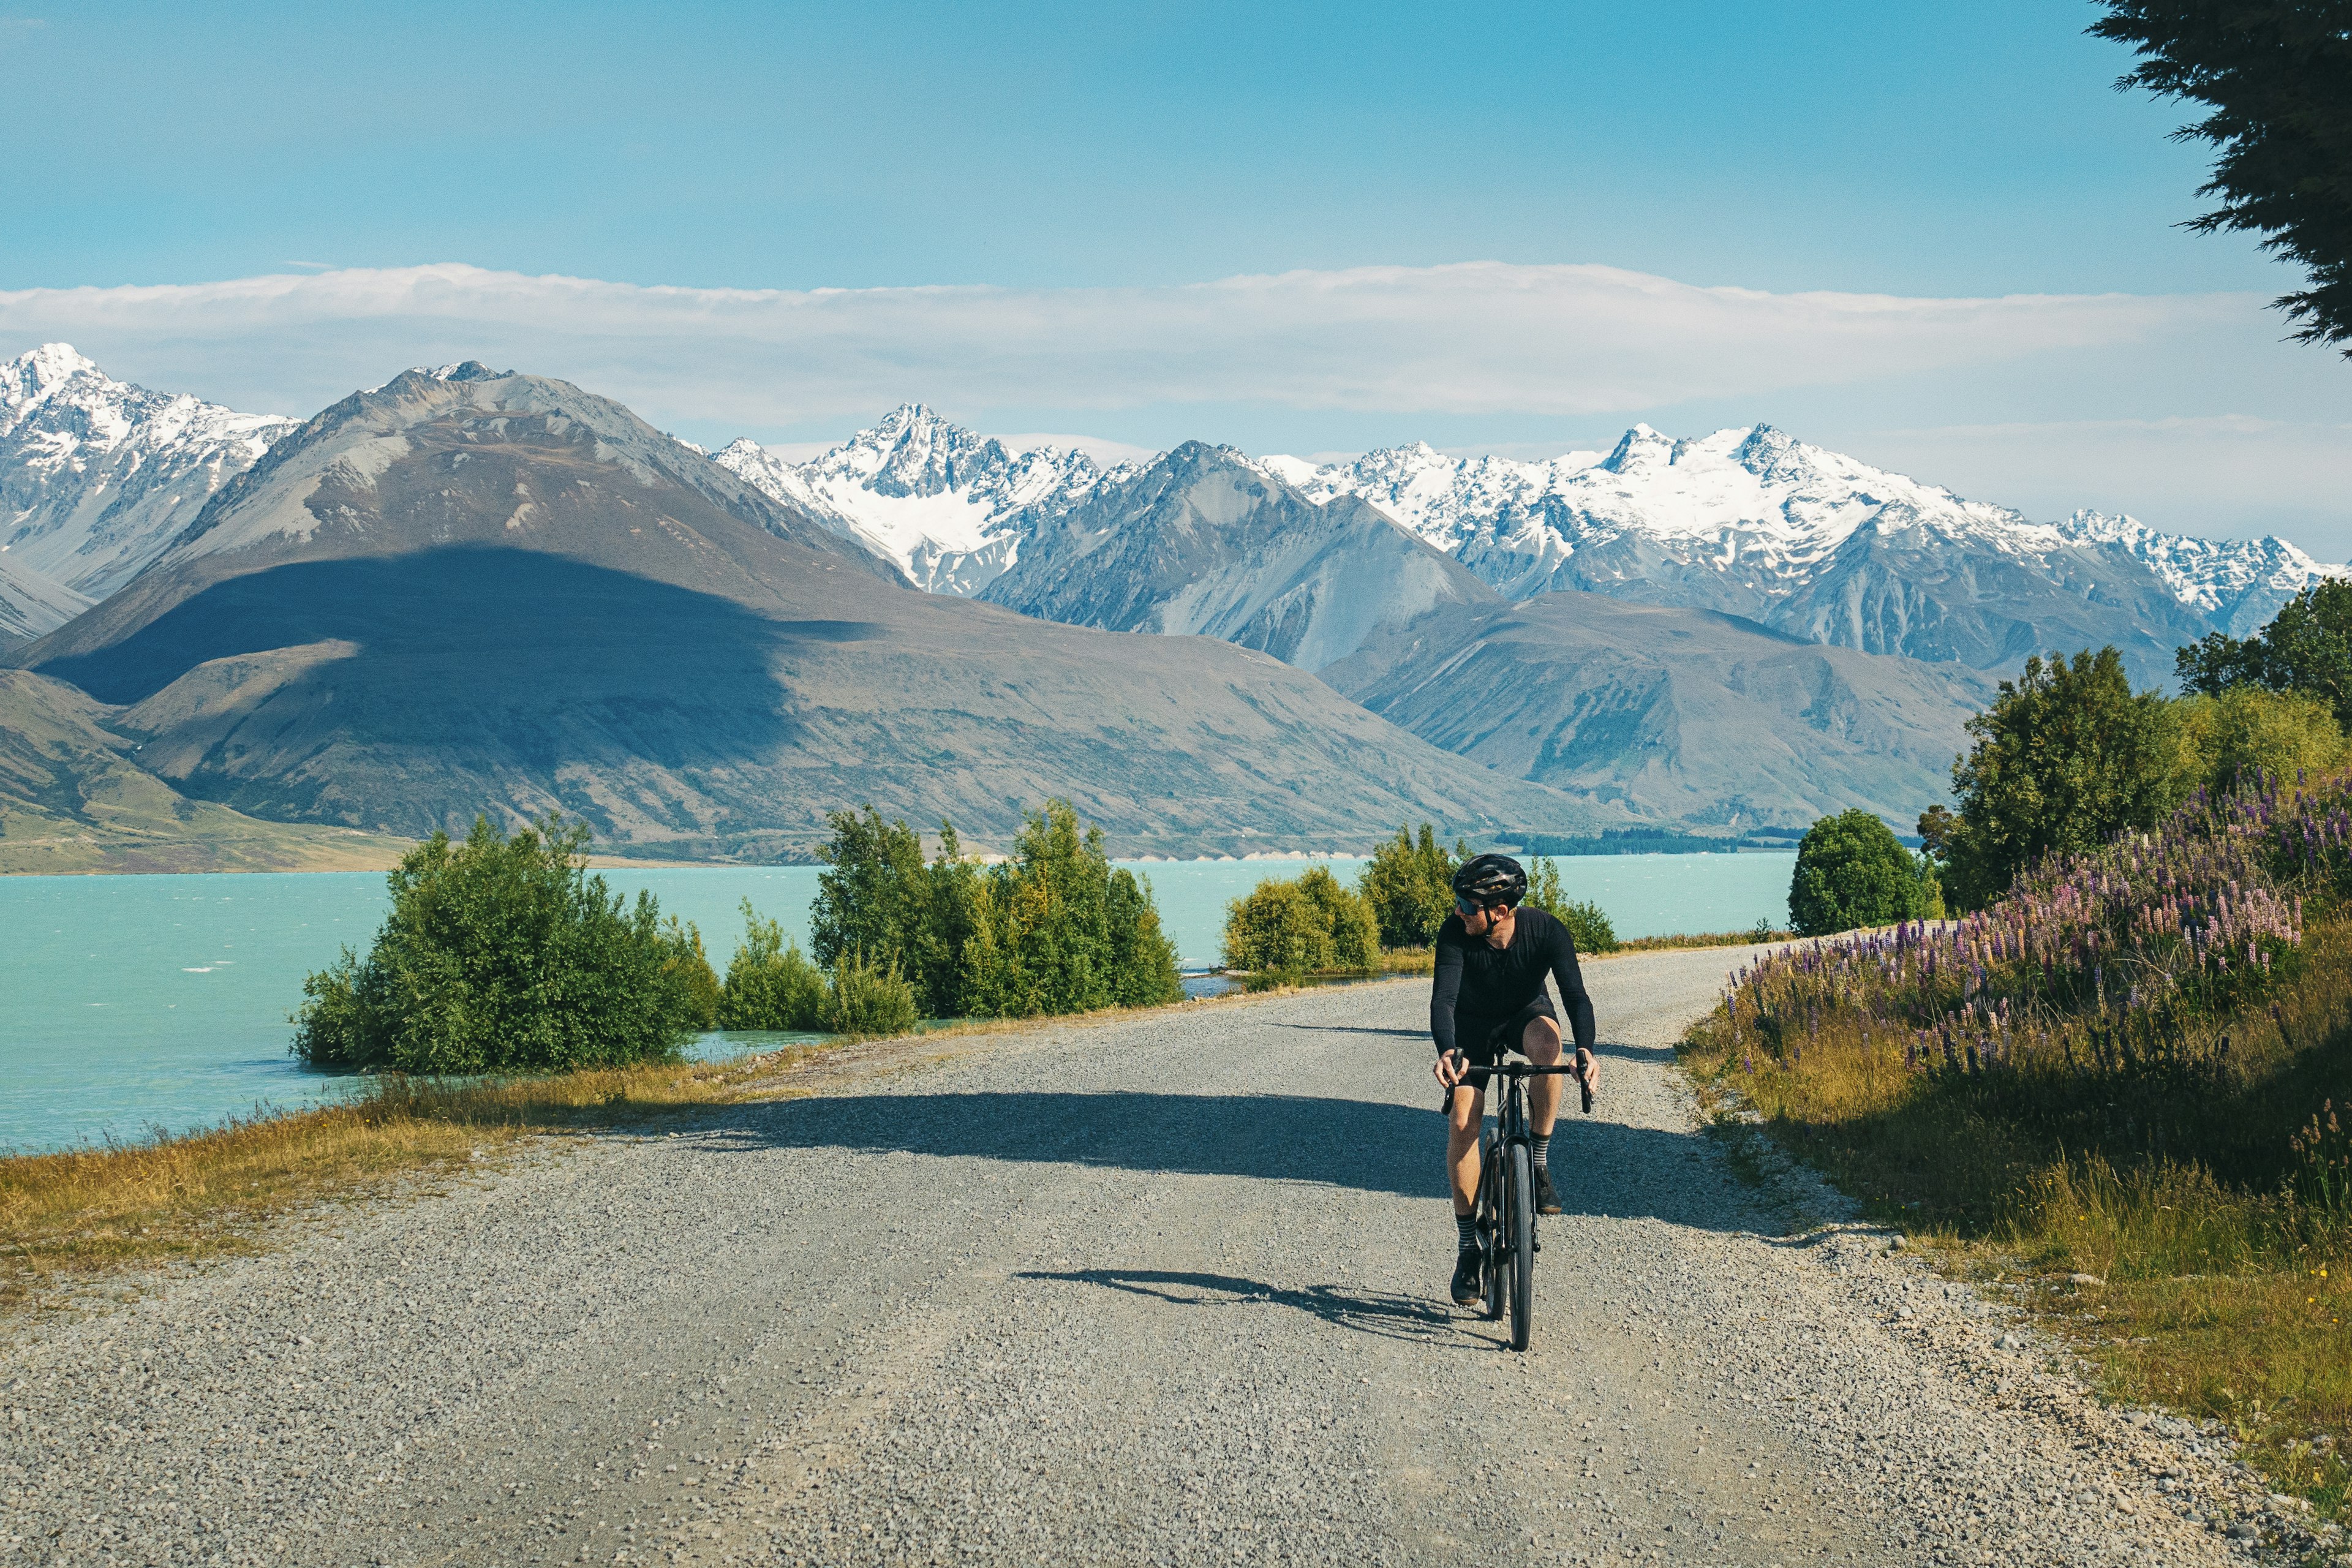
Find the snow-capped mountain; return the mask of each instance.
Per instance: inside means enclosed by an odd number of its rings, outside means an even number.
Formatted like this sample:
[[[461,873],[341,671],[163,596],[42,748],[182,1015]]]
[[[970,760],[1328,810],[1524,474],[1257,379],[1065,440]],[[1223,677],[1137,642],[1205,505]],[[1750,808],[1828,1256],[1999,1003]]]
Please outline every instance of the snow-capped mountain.
[[[0,363],[0,544],[11,560],[93,600],[104,597],[139,571],[191,522],[220,485],[249,468],[296,420],[238,413],[186,395],[167,395],[115,380],[66,343],[49,343]]]
[[[2266,621],[2289,596],[2324,576],[2345,574],[2281,540],[2221,541],[2161,533],[2134,520],[2079,510],[2060,523],[2035,523],[2011,509],[1963,500],[1947,489],[1867,465],[1762,425],[1677,440],[1638,424],[1606,455],[1579,452],[1540,462],[1445,456],[1420,443],[1323,467],[1293,481],[1312,500],[1356,494],[1463,562],[1511,598],[1565,585],[1670,602],[1703,603],[1767,619],[1777,602],[1801,593],[1859,532],[1916,530],[2063,573],[2053,558],[2079,546],[2102,554],[2114,548],[2147,566],[2179,605],[2240,636]]]
[[[748,439],[739,439],[713,456],[714,460],[773,498],[797,507],[890,559],[925,589],[967,596],[976,594],[1013,563],[1024,537],[1040,522],[1066,511],[1105,480],[1134,471],[1125,464],[1106,471],[1082,452],[1049,447],[1018,452],[953,424],[919,404],[907,404],[847,441],[807,463],[791,464]]]
[[[2268,622],[2288,599],[2320,579],[2352,575],[2346,566],[2321,563],[2295,546],[2273,535],[2254,540],[2220,540],[2162,533],[2127,515],[2114,516],[2080,509],[2056,526],[2062,534],[2085,541],[2118,545],[2147,564],[2184,603],[2199,610],[2219,628],[2235,637],[2246,637]]]
[[[1397,629],[1443,606],[1503,602],[1461,565],[1355,497],[1310,502],[1261,462],[1228,447],[1192,442],[1105,480],[1055,517],[1032,518],[1015,562],[983,588],[981,597],[1043,618],[1108,629],[1216,637],[1316,671],[1349,656],[1382,632]]]

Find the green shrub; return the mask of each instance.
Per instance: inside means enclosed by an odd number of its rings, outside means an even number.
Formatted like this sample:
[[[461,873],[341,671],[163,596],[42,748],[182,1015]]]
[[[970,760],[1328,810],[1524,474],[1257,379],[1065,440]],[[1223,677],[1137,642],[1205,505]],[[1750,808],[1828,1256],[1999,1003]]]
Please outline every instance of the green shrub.
[[[1230,902],[1223,945],[1223,964],[1227,969],[1292,976],[1319,973],[1374,973],[1382,966],[1379,928],[1370,907],[1361,896],[1342,886],[1326,867],[1317,866],[1292,880],[1267,878],[1246,896]]]
[[[1230,970],[1300,974],[1331,969],[1335,963],[1330,931],[1322,912],[1295,881],[1268,878],[1249,894],[1230,903],[1223,943],[1223,963]]]
[[[407,854],[387,879],[394,903],[364,960],[347,947],[334,966],[306,978],[293,1049],[304,1061],[319,1067],[383,1068],[414,1074],[457,1074],[598,1067],[676,1058],[699,1021],[702,1007],[688,931],[661,925],[656,900],[642,892],[632,909],[584,868],[589,829],[554,816],[508,837],[479,817],[463,845],[440,833]]]
[[[810,1031],[826,1028],[827,994],[824,976],[782,932],[779,922],[761,920],[748,898],[741,904],[748,929],[731,961],[716,1010],[719,1027],[730,1030],[764,1031]]]
[[[1162,931],[1148,882],[1108,864],[1097,828],[1081,828],[1074,806],[1056,799],[1037,813],[1026,814],[1011,858],[985,870],[942,871],[941,921],[952,904],[961,944],[956,954],[958,1010],[966,1016],[1027,1016],[1177,1001],[1182,994],[1174,947]]]
[[[870,963],[860,950],[853,949],[838,959],[824,997],[824,1025],[831,1033],[854,1037],[888,1037],[910,1032],[918,1023],[919,1010],[914,990],[902,974],[896,958],[886,963]]]
[[[1026,817],[1010,862],[988,868],[963,855],[953,826],[942,822],[940,851],[928,867],[921,862],[919,837],[902,822],[885,822],[874,808],[829,816],[834,832],[813,916],[813,944],[818,963],[837,970],[843,953],[859,951],[874,969],[898,971],[924,1016],[1033,1016],[1120,1005],[1145,1005],[1181,998],[1174,949],[1162,933],[1148,882],[1109,865],[1097,830],[1082,828],[1069,803],[1055,801]]]
[[[1436,843],[1432,826],[1422,824],[1417,844],[1408,830],[1401,828],[1397,839],[1379,845],[1360,874],[1359,889],[1376,919],[1381,945],[1394,948],[1428,946],[1453,909],[1452,875],[1468,855],[1467,845],[1457,841],[1456,853],[1450,854]]]
[[[2305,691],[2275,691],[2242,684],[2214,695],[2193,694],[2173,703],[2180,748],[2179,764],[2188,784],[2221,794],[2234,786],[2242,773],[2251,777],[2257,770],[2281,779],[2333,770],[2345,761],[2345,737],[2326,700]]]
[[[1381,947],[1379,922],[1370,904],[1361,895],[1343,886],[1326,866],[1312,867],[1297,879],[1297,886],[1315,909],[1330,940],[1330,967],[1339,971],[1370,973],[1381,967]]]
[[[1923,918],[1940,911],[1941,900],[1931,864],[1905,848],[1884,821],[1867,810],[1856,808],[1817,820],[1800,844],[1789,900],[1792,924],[1798,935],[1815,936]]]
[[[1590,900],[1570,900],[1566,897],[1556,863],[1549,857],[1536,856],[1528,864],[1529,882],[1525,902],[1553,916],[1568,927],[1573,945],[1580,953],[1603,953],[1615,951],[1619,945],[1612,922],[1598,904]]]

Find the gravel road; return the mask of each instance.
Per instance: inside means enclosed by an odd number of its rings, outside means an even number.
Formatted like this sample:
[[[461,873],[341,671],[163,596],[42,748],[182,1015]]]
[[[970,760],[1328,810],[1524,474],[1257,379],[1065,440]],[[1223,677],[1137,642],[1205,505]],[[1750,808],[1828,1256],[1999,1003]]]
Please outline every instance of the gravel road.
[[[1631,956],[1591,966],[1607,1073],[1597,1115],[1566,1118],[1552,1158],[1568,1214],[1544,1224],[1534,1346],[1522,1356],[1444,1297],[1452,1254],[1423,981],[1203,1004],[1139,1019],[877,1047],[800,1073],[805,1094],[613,1135],[567,1140],[436,1192],[325,1213],[284,1228],[270,1251],[154,1280],[143,1300],[21,1325],[0,1365],[0,1563],[394,1564],[658,1562],[811,1563],[2204,1563],[2248,1559],[2222,1527],[2249,1506],[2244,1480],[2183,1426],[2096,1407],[2007,1308],[1942,1281],[1865,1227],[1834,1222],[1834,1202],[1780,1179],[1745,1180],[1695,1122],[1669,1047],[1739,955],[1717,952]]]

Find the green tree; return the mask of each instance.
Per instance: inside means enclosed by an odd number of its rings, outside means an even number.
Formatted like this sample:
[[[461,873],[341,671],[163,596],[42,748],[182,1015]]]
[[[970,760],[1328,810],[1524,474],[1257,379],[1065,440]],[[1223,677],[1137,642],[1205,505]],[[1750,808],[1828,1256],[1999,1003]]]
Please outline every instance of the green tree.
[[[2242,684],[2309,693],[2327,704],[2340,728],[2352,729],[2352,582],[2328,579],[2301,592],[2282,607],[2273,620],[2252,637],[2242,640],[2217,632],[2176,652],[2176,674],[2186,692],[2217,697]]]
[[[818,964],[831,971],[846,952],[856,950],[880,963],[906,960],[919,945],[919,937],[929,922],[931,879],[924,862],[919,837],[903,820],[887,823],[870,803],[862,816],[852,811],[835,811],[826,817],[833,837],[821,852],[826,863],[811,911],[811,950]]]
[[[660,935],[669,956],[666,961],[666,969],[676,977],[692,1002],[691,1022],[694,1028],[706,1030],[718,1027],[717,1012],[722,987],[709,963],[697,924],[671,916],[663,924]]]
[[[826,1028],[826,981],[821,971],[803,954],[796,942],[788,942],[777,921],[761,920],[748,897],[741,903],[747,931],[730,962],[716,1010],[719,1027],[730,1030],[773,1031],[808,1031]]]
[[[2325,700],[2304,691],[2273,691],[2252,686],[2235,686],[2214,697],[2197,693],[2174,703],[2180,752],[2179,767],[2189,783],[2215,792],[2226,791],[2256,770],[2284,778],[2335,770],[2346,762],[2346,737]]]
[[[462,845],[439,833],[406,855],[388,878],[393,905],[364,960],[347,947],[334,966],[306,978],[293,1050],[311,1065],[440,1075],[598,1067],[676,1058],[699,1021],[698,945],[674,922],[665,929],[653,897],[641,892],[632,908],[585,868],[590,829],[552,815],[509,837],[480,817]]]
[[[1973,747],[1953,763],[1953,793],[1959,809],[1945,836],[1944,892],[1962,909],[1976,909],[2005,891],[2018,872],[2048,850],[2090,848],[2125,828],[2145,829],[2179,800],[2187,786],[2178,766],[2178,740],[2171,706],[2155,691],[2132,692],[2116,650],[2111,647],[2074,657],[2029,658],[2019,680],[2000,682],[1992,706],[1966,722]]]
[[[1820,935],[1927,917],[1936,878],[1931,864],[1906,849],[1885,822],[1874,813],[1857,808],[1817,820],[1801,842],[1789,900],[1794,931],[1801,936]]]
[[[1160,1004],[1182,996],[1174,946],[1162,931],[1148,881],[1109,865],[1098,829],[1081,826],[1071,803],[1054,799],[1042,812],[1027,813],[1012,857],[975,880],[971,927],[964,942],[957,993],[962,1012],[971,1016],[1023,1016]]]
[[[1452,875],[1467,856],[1467,845],[1457,843],[1455,855],[1438,846],[1432,825],[1423,823],[1417,844],[1408,829],[1401,828],[1397,839],[1379,845],[1360,874],[1359,889],[1373,911],[1383,945],[1390,947],[1422,947],[1429,945],[1453,908]]]
[[[2275,301],[2301,327],[2294,336],[2306,343],[2327,344],[2352,341],[2352,9],[2336,0],[2105,0],[2106,14],[2089,27],[2094,35],[2133,47],[2139,62],[2118,84],[2197,103],[2211,112],[2175,132],[2175,140],[2204,140],[2219,150],[2211,178],[2198,194],[2220,198],[2220,205],[2186,225],[2197,232],[2245,231],[2263,234],[2263,247],[2304,267],[2312,287]]]
[[[910,978],[917,989],[919,1004],[927,1016],[950,1018],[969,1011],[963,995],[967,949],[983,931],[986,893],[981,862],[964,856],[953,825],[941,821],[940,848],[928,872],[929,892],[909,960]]]
[[[1571,940],[1580,953],[1603,953],[1614,951],[1619,946],[1611,920],[1595,901],[1570,900],[1566,896],[1557,864],[1550,857],[1535,856],[1528,862],[1528,889],[1524,902],[1553,916],[1568,927]]]

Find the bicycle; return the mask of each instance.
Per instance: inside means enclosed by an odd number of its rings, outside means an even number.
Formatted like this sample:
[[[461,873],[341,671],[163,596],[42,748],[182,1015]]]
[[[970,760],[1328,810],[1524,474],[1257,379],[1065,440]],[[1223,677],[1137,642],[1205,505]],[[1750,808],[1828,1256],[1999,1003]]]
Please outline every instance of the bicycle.
[[[1510,1313],[1510,1348],[1524,1352],[1531,1336],[1533,1260],[1540,1247],[1536,1232],[1532,1176],[1532,1133],[1527,1118],[1525,1081],[1531,1077],[1576,1073],[1573,1064],[1541,1067],[1529,1062],[1499,1062],[1489,1068],[1469,1068],[1460,1086],[1482,1089],[1488,1079],[1502,1078],[1507,1084],[1496,1109],[1496,1129],[1481,1128],[1479,1147],[1481,1164],[1475,1218],[1485,1282],[1484,1315],[1491,1321]],[[1592,1090],[1580,1079],[1582,1110],[1590,1114],[1593,1102]]]

